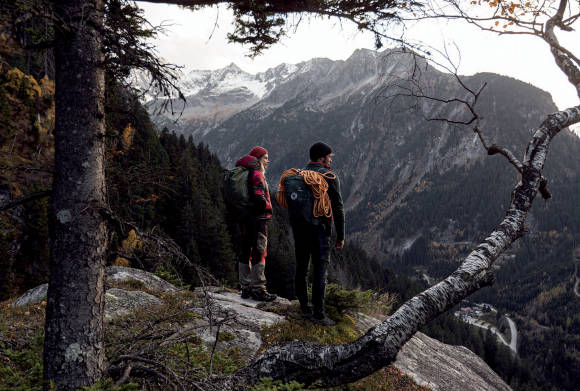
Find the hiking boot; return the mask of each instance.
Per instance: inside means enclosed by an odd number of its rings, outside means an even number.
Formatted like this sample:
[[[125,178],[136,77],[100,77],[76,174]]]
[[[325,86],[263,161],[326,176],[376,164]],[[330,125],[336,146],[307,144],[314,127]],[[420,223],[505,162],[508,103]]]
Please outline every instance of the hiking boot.
[[[252,298],[257,301],[269,302],[274,301],[277,297],[277,295],[275,294],[268,293],[267,291],[263,290],[264,291],[253,292],[252,294]]]
[[[241,292],[241,298],[244,299],[250,299],[252,296],[251,291],[248,289],[242,289]]]
[[[314,323],[319,324],[323,326],[335,326],[336,324],[337,323],[333,320],[325,316],[321,318],[317,317],[312,317],[311,320]]]

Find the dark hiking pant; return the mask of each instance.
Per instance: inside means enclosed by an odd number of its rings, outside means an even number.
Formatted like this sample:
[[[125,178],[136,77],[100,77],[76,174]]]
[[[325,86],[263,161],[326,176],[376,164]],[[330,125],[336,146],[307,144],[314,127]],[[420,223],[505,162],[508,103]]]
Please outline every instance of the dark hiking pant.
[[[267,251],[268,221],[254,218],[251,218],[240,222],[241,236],[241,250],[238,262],[239,282],[242,290],[261,291],[266,291],[265,262]]]
[[[316,225],[305,223],[300,223],[293,222],[292,227],[295,244],[296,263],[295,282],[295,291],[303,311],[309,311],[309,301],[307,289],[307,276],[310,259],[312,263],[312,303],[314,316],[321,319],[325,314],[324,310],[326,279],[327,271],[330,260],[331,245],[330,230],[324,224]]]

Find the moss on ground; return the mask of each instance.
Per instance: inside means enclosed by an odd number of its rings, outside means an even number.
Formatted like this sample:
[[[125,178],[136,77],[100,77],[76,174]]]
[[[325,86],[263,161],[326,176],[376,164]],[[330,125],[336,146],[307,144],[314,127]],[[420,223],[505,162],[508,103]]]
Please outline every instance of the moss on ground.
[[[2,302],[0,306],[0,391],[15,391],[42,390],[42,352],[44,337],[44,316],[46,303],[17,308],[10,307],[10,302]]]
[[[163,305],[150,309],[143,309],[105,324],[106,357],[111,366],[110,374],[115,378],[119,378],[129,356],[137,356],[152,363],[150,369],[157,370],[164,366],[164,373],[171,373],[186,377],[192,382],[206,379],[211,374],[230,374],[246,365],[249,360],[237,347],[211,352],[196,334],[194,325],[202,316],[191,310],[201,305],[199,297],[194,292],[184,291],[177,294],[162,295]],[[8,301],[0,304],[0,391],[42,390],[42,348],[44,337],[44,325],[45,303],[16,308],[11,308]],[[325,344],[342,344],[360,337],[354,318],[347,312],[363,308],[369,293],[339,291],[336,301],[332,289],[329,302],[340,303],[339,308],[328,305],[328,315],[337,321],[336,327],[325,327],[300,319],[298,306],[294,305],[286,310],[289,321],[262,330],[263,343],[262,350],[282,342],[298,339]],[[418,386],[394,367],[390,366],[355,383],[329,389],[333,391],[346,390],[361,391],[365,390],[390,391],[425,391],[429,389]],[[129,382],[117,388],[109,378],[83,391],[109,391],[162,390],[167,389],[167,383],[134,368]],[[264,379],[251,390],[258,391],[297,391],[303,389],[296,381],[289,384]],[[233,337],[232,333],[221,332],[219,341],[230,341]],[[128,284],[123,288],[139,288]],[[358,302],[353,304],[348,298]]]
[[[288,317],[291,321],[264,328],[262,332],[263,343],[262,351],[279,343],[300,340],[323,344],[342,344],[353,341],[362,336],[351,313],[362,312],[381,318],[387,316],[392,309],[395,298],[391,295],[367,291],[350,290],[331,284],[327,292],[326,309],[328,316],[337,322],[336,326],[330,327],[317,324],[301,318],[299,306],[296,302],[288,311]],[[412,378],[404,374],[394,366],[391,365],[365,378],[350,384],[324,389],[328,391],[429,391],[429,388],[417,385]],[[254,390],[283,391],[290,390],[294,391],[304,389],[293,383],[287,384],[275,383],[263,378],[264,383],[258,384]]]

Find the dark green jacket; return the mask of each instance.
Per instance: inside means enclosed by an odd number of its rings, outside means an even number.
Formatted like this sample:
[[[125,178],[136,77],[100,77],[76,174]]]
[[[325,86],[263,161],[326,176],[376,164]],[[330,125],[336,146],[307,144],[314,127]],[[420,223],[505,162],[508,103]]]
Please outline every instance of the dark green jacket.
[[[335,180],[326,180],[329,185],[328,192],[330,198],[332,209],[332,216],[337,234],[337,240],[344,240],[345,236],[345,222],[344,207],[341,192],[339,179],[337,175]],[[336,175],[336,173],[325,167],[320,163],[314,162],[310,162],[302,169],[325,173],[330,172]],[[326,220],[331,226],[331,219],[323,217],[319,217],[320,220]]]

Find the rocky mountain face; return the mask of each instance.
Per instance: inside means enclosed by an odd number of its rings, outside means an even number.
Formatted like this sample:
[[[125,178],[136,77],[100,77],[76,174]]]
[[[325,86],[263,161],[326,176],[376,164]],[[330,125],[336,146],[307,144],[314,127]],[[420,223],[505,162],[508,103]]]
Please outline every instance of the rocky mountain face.
[[[424,94],[442,98],[469,97],[453,76],[437,71],[409,53],[390,51],[378,52],[360,49],[345,61],[317,59],[291,66],[284,64],[263,73],[249,75],[233,65],[214,72],[194,71],[184,79],[183,84],[188,96],[188,102],[175,130],[209,145],[227,167],[255,145],[263,145],[269,150],[272,162],[268,175],[273,189],[283,169],[302,166],[307,160],[307,149],[313,141],[323,140],[331,144],[336,153],[334,165],[342,181],[342,189],[349,217],[348,231],[376,255],[401,255],[424,233],[415,223],[405,227],[393,227],[392,215],[403,216],[394,220],[422,217],[402,215],[410,197],[419,194],[456,199],[462,203],[466,198],[475,198],[481,191],[467,188],[453,189],[455,196],[439,188],[437,178],[487,176],[487,182],[512,183],[515,177],[512,169],[498,157],[488,158],[475,133],[469,128],[427,119],[432,118],[468,119],[466,108],[460,105],[444,105],[432,101],[405,96],[417,84],[407,81],[414,75]],[[463,79],[470,88],[476,89],[487,83],[477,108],[484,119],[483,130],[489,142],[511,147],[516,156],[522,156],[531,129],[539,124],[544,115],[557,110],[549,94],[514,79],[491,74],[480,74]],[[487,217],[497,223],[501,210],[478,212],[466,203],[468,219],[452,214],[441,216],[428,204],[420,214],[432,215],[428,225],[434,224],[441,236],[456,235],[454,225],[467,224],[474,232],[490,229]],[[560,156],[573,156],[580,148],[577,138],[570,133],[560,135],[554,148],[559,158],[551,167],[568,178],[575,178],[577,170],[566,167]],[[509,187],[501,187],[501,200],[504,205],[509,196]],[[156,116],[159,125],[167,125],[167,117]],[[478,213],[486,215],[485,222],[472,219]],[[493,196],[500,188],[492,186]]]
[[[136,85],[143,90],[150,90],[144,98],[155,121],[161,127],[166,126],[180,133],[192,134],[197,138],[202,136],[230,117],[260,101],[263,97],[269,94],[280,84],[285,82],[288,77],[301,70],[299,66],[288,64],[282,64],[265,72],[253,75],[245,72],[232,63],[226,67],[217,71],[195,70],[182,75],[177,84],[186,99],[186,103],[175,99],[174,112],[160,112],[159,108],[165,101],[157,96],[156,89],[148,89],[149,81],[141,74],[136,75]]]
[[[308,161],[308,148],[315,141],[323,140],[330,144],[336,154],[333,165],[340,178],[347,212],[347,240],[357,242],[391,268],[435,282],[449,274],[458,264],[499,222],[504,215],[518,174],[501,155],[488,156],[472,128],[433,119],[442,118],[463,122],[470,117],[466,107],[407,96],[412,91],[446,100],[455,98],[469,99],[470,95],[453,76],[434,69],[407,52],[357,50],[345,61],[315,59],[293,66],[283,65],[261,74],[248,76],[231,67],[210,73],[206,80],[222,80],[218,83],[204,82],[190,98],[186,109],[199,114],[199,118],[188,120],[186,111],[179,123],[168,128],[207,144],[217,154],[225,166],[230,166],[255,145],[262,145],[269,150],[272,163],[266,175],[274,192],[282,171],[292,167],[301,167]],[[477,293],[473,299],[493,304],[505,312],[514,313],[520,336],[518,353],[529,362],[536,384],[550,384],[559,389],[574,389],[574,379],[578,377],[578,356],[571,350],[554,348],[559,345],[578,343],[580,305],[574,295],[574,270],[569,258],[580,237],[580,211],[577,207],[577,196],[580,192],[580,142],[578,136],[563,130],[552,143],[544,172],[554,197],[548,201],[537,199],[528,218],[528,233],[496,263],[500,267],[494,287]],[[557,110],[549,94],[512,78],[486,73],[461,78],[467,87],[475,92],[485,85],[476,107],[487,143],[507,146],[521,160],[533,130],[541,123],[546,115]],[[235,84],[233,74],[258,84]],[[206,106],[225,99],[229,104],[206,110]],[[242,92],[248,98],[235,100],[231,97]],[[169,123],[157,116],[159,126]]]

